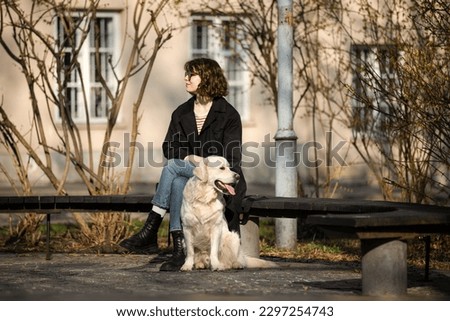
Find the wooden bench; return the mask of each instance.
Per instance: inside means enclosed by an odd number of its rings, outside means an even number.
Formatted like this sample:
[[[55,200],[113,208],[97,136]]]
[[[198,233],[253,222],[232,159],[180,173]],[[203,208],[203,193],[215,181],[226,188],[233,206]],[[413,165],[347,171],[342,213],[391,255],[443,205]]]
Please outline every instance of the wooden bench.
[[[425,272],[425,278],[428,279],[430,255],[430,234],[450,234],[450,208],[437,206],[393,202],[354,200],[307,198],[263,198],[254,197],[247,200],[248,204],[243,203],[247,210],[247,216],[299,218],[305,219],[307,224],[321,228],[328,236],[336,238],[355,238],[361,240],[362,268],[362,291],[364,295],[405,295],[407,291],[407,244],[405,240],[419,236],[426,235]]]
[[[99,211],[106,212],[149,212],[152,207],[151,201],[152,195],[100,195],[92,196],[78,195],[76,196],[0,196],[0,214],[5,213],[19,213],[32,212],[46,215],[46,259],[51,259],[50,242],[50,235],[51,215],[56,215],[64,211],[95,212]]]
[[[249,196],[243,202],[244,215],[242,224],[245,224],[249,217],[301,218],[306,220],[307,224],[317,226],[333,237],[348,238],[356,238],[361,239],[363,295],[405,295],[407,286],[406,255],[406,244],[404,240],[419,235],[440,234],[450,234],[450,208],[444,207],[388,202],[357,200]],[[23,212],[34,212],[47,214],[47,258],[50,258],[50,230],[51,216],[64,210],[86,212],[96,211],[133,212],[148,212],[151,208],[152,195],[103,195],[99,196],[50,196],[0,197],[0,213]],[[426,274],[428,273],[429,247],[426,256]]]
[[[361,240],[362,268],[362,293],[368,295],[404,295],[407,291],[407,244],[405,240],[423,235],[436,234],[450,234],[450,213],[449,208],[427,208],[421,207],[417,209],[413,207],[408,208],[402,207],[394,211],[384,212],[375,212],[360,214],[332,214],[312,215],[307,218],[307,223],[322,228],[330,237],[349,238],[357,238]],[[428,240],[426,250],[426,278],[428,278],[430,245]]]

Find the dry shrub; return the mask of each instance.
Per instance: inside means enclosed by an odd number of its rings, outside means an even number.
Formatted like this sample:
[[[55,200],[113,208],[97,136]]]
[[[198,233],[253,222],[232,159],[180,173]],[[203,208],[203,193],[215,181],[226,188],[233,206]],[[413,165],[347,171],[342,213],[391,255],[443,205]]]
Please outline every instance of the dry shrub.
[[[450,235],[440,235],[436,234],[430,236],[430,268],[437,269],[450,270]],[[409,263],[421,268],[425,268],[425,261],[426,243],[424,237],[420,237],[408,241],[408,259]]]
[[[115,251],[115,247],[117,243],[128,235],[128,230],[130,223],[130,215],[125,213],[109,212],[99,212],[95,213],[88,213],[84,215],[81,213],[74,213],[73,215],[80,227],[80,232],[74,236],[76,241],[82,246],[91,248],[98,252],[105,253],[110,253]]]
[[[20,216],[17,224],[14,224],[11,215],[9,221],[9,235],[5,242],[5,245],[14,245],[22,242],[32,246],[37,245],[41,238],[42,234],[39,228],[41,225],[45,217],[45,215],[38,214],[34,213],[27,213]]]

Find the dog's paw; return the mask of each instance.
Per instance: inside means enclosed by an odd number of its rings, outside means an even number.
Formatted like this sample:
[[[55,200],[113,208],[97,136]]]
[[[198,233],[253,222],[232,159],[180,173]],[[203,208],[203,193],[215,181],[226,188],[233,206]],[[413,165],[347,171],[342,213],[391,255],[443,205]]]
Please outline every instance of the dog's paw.
[[[226,267],[222,264],[214,264],[216,265],[211,265],[211,270],[214,271],[222,271],[226,269]]]
[[[191,271],[193,269],[194,263],[192,258],[188,257],[187,257],[184,263],[180,269],[182,271]]]
[[[195,269],[206,269],[207,267],[204,262],[199,262],[195,264]]]
[[[193,267],[193,265],[191,264],[185,264],[179,269],[182,271],[192,271]]]

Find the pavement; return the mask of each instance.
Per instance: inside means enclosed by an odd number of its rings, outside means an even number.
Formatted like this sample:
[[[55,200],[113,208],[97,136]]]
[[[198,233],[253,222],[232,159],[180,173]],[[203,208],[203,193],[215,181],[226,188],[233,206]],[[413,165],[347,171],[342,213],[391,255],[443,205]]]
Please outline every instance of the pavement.
[[[79,301],[90,300],[136,301],[147,300],[169,301],[182,300],[270,300],[294,300],[298,301],[311,300],[373,300],[373,297],[366,297],[361,294],[361,274],[358,264],[352,263],[306,262],[283,260],[271,257],[280,267],[273,269],[249,269],[214,272],[207,270],[200,270],[189,272],[159,272],[159,267],[168,254],[162,255],[102,254],[72,254],[54,253],[50,260],[46,260],[45,253],[28,253],[24,254],[0,253],[0,301],[41,300],[49,301],[58,300]],[[423,271],[411,269],[408,273],[408,292],[406,296],[398,298],[383,297],[376,300],[450,300],[450,271],[431,271],[430,281],[423,281]]]
[[[139,300],[240,300],[373,300],[373,297],[366,297],[361,294],[361,272],[359,263],[328,262],[272,258],[279,266],[274,269],[249,269],[214,272],[206,270],[187,272],[159,272],[159,267],[169,254],[158,255],[104,254],[53,253],[50,260],[46,260],[46,254],[41,252],[25,253],[16,253],[0,252],[0,301],[20,301],[87,300],[91,301],[104,300],[134,301]],[[399,298],[375,298],[385,300],[425,300],[429,301],[450,299],[450,271],[430,270],[430,281],[423,281],[424,271],[408,268],[408,290],[406,296]],[[249,187],[250,194],[271,195],[272,189],[268,185],[256,186]],[[152,190],[148,185],[136,189],[136,193]],[[44,189],[41,194],[47,194]]]

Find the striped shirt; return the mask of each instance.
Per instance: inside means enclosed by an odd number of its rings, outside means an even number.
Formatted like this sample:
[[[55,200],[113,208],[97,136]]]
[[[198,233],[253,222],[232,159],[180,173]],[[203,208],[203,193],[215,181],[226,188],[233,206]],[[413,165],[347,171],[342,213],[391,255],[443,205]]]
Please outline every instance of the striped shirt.
[[[202,129],[208,114],[208,113],[200,115],[200,114],[195,113],[196,124],[199,135]]]
[[[195,103],[194,106],[194,111],[196,122],[196,123],[198,134],[200,134],[208,114],[210,110],[212,105],[212,100],[205,105],[203,105]]]

